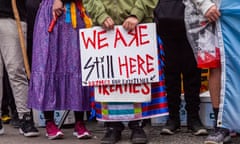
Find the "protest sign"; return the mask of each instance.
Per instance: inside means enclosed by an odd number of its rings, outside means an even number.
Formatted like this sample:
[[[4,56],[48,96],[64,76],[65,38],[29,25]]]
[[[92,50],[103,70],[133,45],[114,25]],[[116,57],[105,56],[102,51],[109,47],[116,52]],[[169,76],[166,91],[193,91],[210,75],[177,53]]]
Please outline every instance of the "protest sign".
[[[140,84],[122,85],[109,85],[111,86],[106,85],[95,87],[95,101],[100,102],[147,102],[151,101],[151,86],[152,85],[144,83],[146,84]]]
[[[81,60],[82,80],[82,84],[85,86],[114,85],[131,84],[150,83],[159,81],[158,60],[158,56],[156,34],[156,28],[155,23],[139,24],[133,31],[127,31],[121,26],[115,26],[113,30],[106,30],[101,27],[95,27],[88,29],[80,29],[79,33],[80,35],[80,46]]]

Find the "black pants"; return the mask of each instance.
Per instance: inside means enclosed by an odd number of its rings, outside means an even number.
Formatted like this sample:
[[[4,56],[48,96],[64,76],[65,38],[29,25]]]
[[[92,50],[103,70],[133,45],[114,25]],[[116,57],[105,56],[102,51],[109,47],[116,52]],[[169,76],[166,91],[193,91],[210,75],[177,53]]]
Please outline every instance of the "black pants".
[[[15,102],[12,91],[9,81],[7,73],[5,69],[4,68],[3,83],[3,90],[2,105],[1,109],[2,111],[2,115],[7,115],[15,114],[17,112]],[[11,114],[9,112],[9,107],[11,110]]]
[[[27,20],[27,53],[29,61],[30,66],[31,66],[32,56],[32,51],[33,39],[33,35],[35,19],[41,0],[27,0],[26,2],[27,16],[26,14]]]
[[[122,131],[124,128],[124,126],[122,122],[105,122],[104,125],[108,128],[113,128],[117,130]],[[142,127],[146,126],[145,125],[144,122],[143,122],[140,120],[135,120],[137,121],[132,121],[128,122],[128,127],[131,129]]]
[[[194,56],[193,51],[188,41],[186,34],[185,28],[184,21],[167,21],[167,20],[158,24],[158,33],[162,39],[165,53],[165,66],[166,86],[170,118],[179,119],[179,111],[181,100],[180,101],[181,89],[181,75],[183,76],[183,80],[184,96],[186,103],[186,108],[188,116],[187,115],[188,120],[193,118],[198,118],[200,100],[199,96],[201,84],[201,69],[197,69],[197,64]]]

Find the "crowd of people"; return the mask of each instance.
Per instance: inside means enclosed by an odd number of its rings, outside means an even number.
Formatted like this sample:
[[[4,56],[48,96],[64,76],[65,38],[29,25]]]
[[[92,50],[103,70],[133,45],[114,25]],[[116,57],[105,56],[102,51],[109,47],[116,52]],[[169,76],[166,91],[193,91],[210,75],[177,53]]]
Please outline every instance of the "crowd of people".
[[[101,26],[108,31],[113,30],[115,25],[121,25],[128,31],[132,31],[138,24],[155,22],[157,25],[157,33],[163,41],[163,46],[165,54],[165,66],[164,70],[168,103],[169,117],[166,124],[161,130],[161,134],[173,135],[181,127],[179,114],[181,90],[181,81],[183,81],[184,97],[186,102],[187,118],[187,128],[192,131],[194,135],[207,135],[208,131],[203,125],[200,119],[199,114],[201,78],[201,68],[198,67],[196,57],[190,44],[187,35],[187,30],[185,26],[184,13],[185,4],[189,4],[178,0],[94,0],[18,0],[17,5],[23,31],[26,37],[28,54],[31,70],[31,77],[28,79],[25,71],[23,58],[21,50],[17,27],[13,11],[11,0],[0,0],[0,82],[0,103],[2,108],[0,113],[1,117],[0,122],[0,134],[4,134],[4,128],[1,122],[6,122],[11,121],[14,126],[19,128],[20,133],[27,137],[39,136],[39,130],[35,127],[31,110],[35,109],[43,112],[46,123],[46,134],[47,138],[52,140],[64,137],[64,132],[58,128],[54,120],[54,111],[59,110],[70,110],[74,111],[75,123],[73,135],[80,139],[87,139],[92,137],[91,132],[84,126],[84,111],[91,111],[91,93],[92,87],[84,87],[81,83],[82,79],[79,37],[78,29],[88,28],[94,26]],[[217,122],[220,100],[220,89],[221,75],[220,60],[218,64],[210,68],[209,87],[215,118]],[[210,0],[192,0],[195,7],[208,22],[212,25],[221,16],[216,4]],[[121,133],[124,128],[122,121],[108,120],[105,124],[106,128],[106,132],[104,136],[101,140],[102,144],[113,144],[117,142],[121,139]],[[129,119],[128,127],[132,130],[131,137],[132,143],[148,143],[147,135],[144,130],[144,124],[142,120]],[[230,140],[229,130],[215,126],[214,133],[209,134],[204,143],[207,144],[219,144]],[[49,24],[54,23],[50,32],[49,30]],[[173,10],[177,11],[176,15],[172,14]]]

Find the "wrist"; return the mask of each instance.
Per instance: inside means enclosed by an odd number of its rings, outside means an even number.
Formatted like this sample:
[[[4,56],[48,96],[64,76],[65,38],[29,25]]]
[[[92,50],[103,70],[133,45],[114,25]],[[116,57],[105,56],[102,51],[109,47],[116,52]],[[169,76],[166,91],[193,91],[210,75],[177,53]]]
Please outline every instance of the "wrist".
[[[127,17],[132,17],[137,18],[137,16],[135,15],[130,15]]]

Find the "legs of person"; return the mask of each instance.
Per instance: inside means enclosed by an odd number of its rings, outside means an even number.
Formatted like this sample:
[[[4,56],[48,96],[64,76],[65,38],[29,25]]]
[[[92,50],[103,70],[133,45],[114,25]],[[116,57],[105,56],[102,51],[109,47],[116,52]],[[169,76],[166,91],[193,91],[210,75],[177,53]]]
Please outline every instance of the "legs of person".
[[[15,100],[17,107],[18,112],[19,110],[19,116],[21,120],[24,114],[25,113],[29,113],[30,111],[27,107],[27,98],[28,82],[25,71],[22,57],[21,50],[19,42],[18,35],[16,32],[16,25],[14,20],[9,19],[5,21],[9,28],[8,34],[5,39],[5,47],[3,51],[2,50],[3,56],[3,58],[7,72],[9,77],[9,81],[14,94]],[[26,30],[26,25],[23,24],[23,29],[25,28],[23,31],[27,31]]]
[[[169,118],[166,124],[163,128],[161,132],[163,134],[174,134],[175,131],[179,128],[180,128],[180,121],[179,112],[181,100],[180,98],[181,92],[181,73],[180,69],[181,65],[179,53],[180,53],[180,49],[178,48],[177,39],[171,38],[173,39],[161,37],[164,43],[163,47],[164,47],[165,52],[165,78],[167,95],[168,103],[169,114]]]
[[[10,83],[13,93],[19,116],[20,122],[20,133],[24,135],[25,136],[35,136],[40,135],[38,131],[34,126],[33,120],[30,111],[31,110],[27,108],[27,98],[28,86],[28,82],[24,67],[22,55],[18,36],[17,32],[16,23],[13,19],[2,19],[0,23],[4,25],[4,29],[0,30],[4,33],[4,37],[1,39],[4,43],[4,47],[1,48],[2,59],[3,59],[9,78]],[[26,32],[26,24],[22,23],[23,32],[27,33]]]
[[[11,111],[11,115],[15,115],[13,114],[17,113],[15,101],[12,90],[10,84],[8,76],[7,76],[5,80],[6,80],[5,83],[7,88],[6,92],[8,93],[6,95],[8,96],[9,106]]]
[[[41,1],[42,0],[26,0],[26,7],[27,13],[26,17],[27,21],[26,20],[27,24],[27,53],[29,60],[29,64],[31,67],[32,53],[33,37],[33,32],[35,19],[38,8]]]
[[[1,108],[2,112],[2,116],[6,115],[9,116],[9,102],[6,90],[7,89],[6,86],[5,80],[2,82],[4,83],[3,86],[3,91],[2,104]],[[5,75],[4,75],[3,79],[5,79]],[[9,119],[10,121],[10,116]]]
[[[215,120],[217,120],[218,115],[218,111],[220,102],[220,98],[221,82],[221,68],[212,68],[210,69],[209,82],[209,90],[211,98],[212,104],[214,111]]]
[[[7,73],[5,69],[3,71],[3,90],[2,105],[1,107],[2,111],[2,121],[3,123],[8,124],[10,122],[11,118],[9,114],[9,94],[8,96],[9,92],[8,94],[9,89],[11,89],[10,85],[9,84]]]
[[[187,37],[183,37],[182,43],[183,55],[182,57],[183,65],[182,69],[183,79],[184,97],[186,102],[187,120],[188,129],[194,131],[192,132],[196,135],[206,135],[207,131],[203,126],[199,116],[200,102],[200,98],[199,93],[200,95],[201,81],[201,69],[197,68],[197,63],[194,56],[193,51],[187,39]]]
[[[12,91],[9,81],[8,75],[5,69],[4,70],[3,83],[4,83],[3,87],[3,91],[2,108],[2,119],[4,123],[8,123],[10,122],[14,127],[18,127],[19,125],[18,113],[17,112],[15,102]],[[9,107],[11,111],[11,115],[9,112]]]
[[[213,108],[215,119],[216,125],[215,123],[215,128],[213,132],[214,133],[209,134],[209,135],[204,142],[204,144],[219,144],[230,141],[231,137],[230,138],[229,130],[224,128],[217,127],[217,122],[219,109],[220,99],[221,81],[221,69],[220,67],[218,68],[210,68],[209,83],[209,90],[211,98]]]
[[[147,141],[147,136],[143,128],[144,127],[143,122],[144,121],[137,120],[135,121],[130,121],[128,124],[129,127],[132,131],[131,135],[131,139],[132,143],[147,143],[148,139]]]
[[[101,144],[114,144],[118,142],[120,139],[121,141],[121,134],[124,128],[124,124],[123,126],[122,122],[105,122],[104,124],[106,128],[106,132],[104,136],[101,140]]]
[[[84,111],[74,111],[75,119],[76,123],[75,124],[74,131],[73,135],[77,137],[79,139],[87,139],[91,138],[91,134],[90,133],[86,128],[84,122]]]
[[[63,138],[64,134],[63,133],[56,125],[54,119],[54,111],[45,111],[43,112],[46,124],[46,137],[47,135],[48,139],[54,140],[52,139],[58,139]]]
[[[8,87],[6,91],[7,93],[9,104],[8,104],[10,108],[11,112],[11,119],[10,123],[13,127],[18,128],[19,128],[19,121],[20,123],[19,119],[18,114],[16,107],[15,101],[11,87],[9,81],[8,76],[5,83],[6,85],[7,83],[7,87]]]

